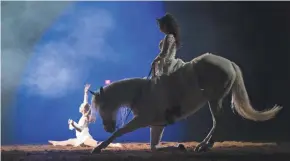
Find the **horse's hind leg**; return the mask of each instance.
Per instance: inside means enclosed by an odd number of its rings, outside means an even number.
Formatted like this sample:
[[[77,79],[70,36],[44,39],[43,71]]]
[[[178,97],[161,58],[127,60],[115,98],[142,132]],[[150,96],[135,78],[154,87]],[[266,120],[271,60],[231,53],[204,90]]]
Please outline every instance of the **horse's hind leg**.
[[[207,136],[205,138],[201,143],[196,146],[195,151],[198,152],[205,151],[212,147],[214,143],[211,141],[213,140],[211,140],[216,127],[216,119],[215,117],[217,109],[219,109],[221,105],[221,100],[217,101],[209,101],[208,103],[210,111],[212,118],[212,120],[213,124],[211,129]]]
[[[166,127],[162,126],[151,126],[150,131],[150,136],[151,150],[154,151],[158,150],[159,151],[166,151],[179,150],[184,151],[186,150],[184,146],[185,145],[179,144],[176,146],[162,147],[157,145],[160,143],[160,142],[163,135],[164,128]]]

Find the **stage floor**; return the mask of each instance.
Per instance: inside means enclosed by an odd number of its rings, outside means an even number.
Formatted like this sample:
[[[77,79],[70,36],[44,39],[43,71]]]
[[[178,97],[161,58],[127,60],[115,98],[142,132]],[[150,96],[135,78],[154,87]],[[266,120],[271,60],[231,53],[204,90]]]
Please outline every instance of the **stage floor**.
[[[238,142],[222,142],[216,143],[214,147],[211,151],[202,153],[195,153],[193,150],[197,143],[195,142],[187,142],[183,143],[187,149],[187,152],[175,151],[168,151],[150,152],[149,148],[149,144],[143,143],[129,143],[123,144],[123,148],[108,148],[103,150],[101,154],[89,154],[92,148],[86,147],[80,147],[76,148],[72,147],[63,147],[48,145],[23,145],[5,146],[1,146],[1,161],[80,161],[87,161],[91,160],[102,161],[115,161],[119,160],[128,161],[146,160],[155,161],[187,161],[191,160],[206,161],[215,161],[219,160],[228,161],[236,161],[240,160],[251,161],[249,160],[258,161],[258,160],[265,161],[278,161],[282,160],[289,161],[290,155],[290,144],[285,144],[277,146],[275,143],[260,143]],[[172,142],[163,142],[162,145],[167,146],[173,146],[177,144]]]

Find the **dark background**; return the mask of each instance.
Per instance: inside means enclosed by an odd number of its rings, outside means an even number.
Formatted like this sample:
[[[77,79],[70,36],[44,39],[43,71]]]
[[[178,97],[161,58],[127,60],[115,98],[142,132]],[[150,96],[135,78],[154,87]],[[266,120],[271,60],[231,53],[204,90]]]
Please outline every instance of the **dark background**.
[[[165,2],[167,12],[174,14],[180,25],[183,46],[177,56],[187,61],[200,54],[208,52],[223,56],[237,63],[242,69],[247,90],[253,106],[259,110],[264,110],[267,108],[271,108],[274,104],[278,104],[284,107],[280,114],[274,120],[258,123],[242,119],[240,116],[233,114],[230,108],[230,100],[224,102],[224,108],[221,120],[217,121],[216,140],[223,140],[270,141],[289,141],[290,131],[290,112],[289,108],[290,72],[290,2],[181,2]],[[191,140],[202,140],[210,129],[212,124],[210,114],[208,108],[204,108],[186,121],[183,131],[184,137],[184,141]]]

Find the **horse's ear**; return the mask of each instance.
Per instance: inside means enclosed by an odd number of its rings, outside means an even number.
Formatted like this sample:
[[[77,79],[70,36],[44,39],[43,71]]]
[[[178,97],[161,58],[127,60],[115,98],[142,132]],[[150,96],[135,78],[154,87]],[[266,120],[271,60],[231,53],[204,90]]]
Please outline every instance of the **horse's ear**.
[[[100,95],[103,96],[104,94],[104,90],[102,86],[100,88]]]

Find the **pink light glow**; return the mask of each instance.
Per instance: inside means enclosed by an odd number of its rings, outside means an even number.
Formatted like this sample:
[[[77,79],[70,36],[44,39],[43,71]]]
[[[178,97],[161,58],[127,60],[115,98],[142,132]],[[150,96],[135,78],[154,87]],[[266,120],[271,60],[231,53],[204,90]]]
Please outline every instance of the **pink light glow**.
[[[111,81],[109,80],[105,80],[105,84],[107,85],[111,83]]]

